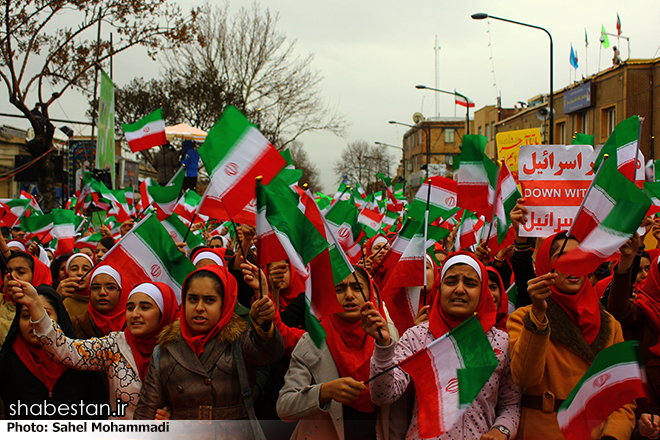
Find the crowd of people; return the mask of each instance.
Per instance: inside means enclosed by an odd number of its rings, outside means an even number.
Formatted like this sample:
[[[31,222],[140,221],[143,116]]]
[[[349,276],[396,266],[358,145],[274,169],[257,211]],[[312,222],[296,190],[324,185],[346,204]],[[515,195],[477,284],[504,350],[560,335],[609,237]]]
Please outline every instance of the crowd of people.
[[[253,226],[239,225],[234,236],[206,236],[206,244],[186,253],[196,268],[183,282],[180,305],[171,287],[157,282],[133,283],[108,265],[95,263],[116,244],[107,230],[93,252],[87,246],[75,254],[54,256],[52,250],[26,241],[19,228],[3,232],[0,247],[4,262],[0,308],[0,394],[4,419],[45,419],[44,414],[17,413],[21,403],[84,404],[109,410],[96,413],[56,414],[55,418],[141,420],[245,420],[261,422],[236,425],[235,438],[419,439],[420,408],[431,403],[417,399],[412,377],[395,366],[476,315],[497,358],[497,368],[457,422],[438,438],[487,440],[564,438],[557,423],[557,410],[592,363],[596,355],[605,348],[628,339],[639,339],[649,384],[649,398],[627,403],[591,432],[592,439],[658,438],[660,434],[660,249],[643,249],[646,236],[660,237],[660,226],[649,217],[643,225],[648,235],[635,234],[620,250],[620,257],[586,278],[553,270],[553,260],[579,244],[565,232],[540,240],[517,236],[513,244],[493,254],[483,243],[474,250],[452,250],[456,229],[426,259],[427,277],[414,326],[400,332],[393,323],[381,292],[386,286],[388,269],[382,264],[396,233],[379,234],[365,242],[355,273],[335,285],[335,292],[342,311],[319,320],[326,339],[319,347],[306,330],[316,324],[307,314],[304,280],[285,259],[257,268],[258,243]],[[510,213],[515,231],[528,218],[523,198]],[[506,294],[514,282],[518,292],[513,305]],[[122,226],[122,235],[130,230],[131,221]]]

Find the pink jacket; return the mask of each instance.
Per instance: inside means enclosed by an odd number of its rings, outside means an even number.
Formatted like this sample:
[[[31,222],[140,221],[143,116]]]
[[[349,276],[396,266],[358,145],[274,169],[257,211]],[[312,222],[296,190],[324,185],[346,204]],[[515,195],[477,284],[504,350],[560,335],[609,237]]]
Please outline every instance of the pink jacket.
[[[499,365],[480,393],[468,408],[454,427],[439,438],[444,439],[473,439],[478,440],[495,425],[502,425],[511,431],[511,438],[515,438],[520,416],[521,389],[513,382],[510,371],[509,341],[507,332],[493,328],[486,334],[498,358]],[[381,347],[377,343],[371,361],[371,377],[408,357],[434,340],[426,322],[407,330],[396,345],[392,342],[389,346]],[[372,381],[370,388],[372,401],[377,405],[384,405],[396,401],[406,390],[411,380],[410,376],[399,368],[395,368]],[[418,403],[416,399],[411,423],[406,436],[407,439],[420,439],[417,426]]]

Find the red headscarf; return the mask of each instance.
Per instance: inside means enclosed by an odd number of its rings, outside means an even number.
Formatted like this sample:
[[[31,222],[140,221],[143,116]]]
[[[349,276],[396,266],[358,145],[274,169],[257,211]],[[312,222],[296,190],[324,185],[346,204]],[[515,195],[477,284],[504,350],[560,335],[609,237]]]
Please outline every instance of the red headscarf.
[[[370,360],[374,350],[374,340],[363,331],[360,318],[354,322],[347,322],[335,314],[322,318],[321,323],[326,332],[326,342],[334,360],[341,377],[352,377],[358,381],[365,381],[369,379],[370,373]],[[371,400],[368,388],[361,393],[357,400],[348,405],[360,411],[369,413],[375,411],[375,406]],[[369,286],[369,292],[364,292],[368,299],[374,303],[382,315],[384,315],[375,284],[367,274]]]
[[[190,347],[198,357],[203,353],[205,344],[214,338],[230,320],[233,316],[238,290],[237,283],[234,277],[227,271],[226,267],[217,265],[208,265],[193,272],[186,278],[182,287],[182,306],[179,313],[182,336]],[[199,334],[195,335],[191,329],[185,317],[186,295],[190,278],[200,272],[209,272],[217,276],[221,281],[223,289],[221,316],[217,324],[205,334]]]
[[[580,291],[575,294],[566,294],[560,291],[555,284],[549,286],[552,292],[550,296],[569,316],[580,329],[585,340],[589,345],[594,341],[599,332],[601,323],[601,319],[598,295],[589,281],[585,279],[583,286]],[[545,239],[539,248],[535,264],[537,277],[549,273],[553,270],[550,251],[553,241],[561,232]]]
[[[157,339],[162,329],[175,320],[178,309],[177,299],[173,290],[166,284],[158,282],[152,282],[148,283],[143,283],[135,287],[128,296],[127,301],[133,293],[144,293],[151,297],[158,306],[161,312],[161,317],[158,326],[148,336],[137,337],[132,334],[127,327],[124,330],[124,334],[133,354],[138,370],[140,378],[144,381],[149,364],[150,358],[154,348],[157,344]],[[157,299],[159,295],[161,301]],[[162,308],[160,303],[162,301]]]
[[[386,236],[381,233],[378,233],[367,241],[366,244],[366,250],[369,254],[366,256],[370,256],[373,254],[372,247],[374,246],[374,242],[379,238],[386,240],[389,245],[389,241]],[[384,254],[384,251],[380,253]]]
[[[107,335],[112,332],[119,331],[123,329],[126,322],[126,303],[130,289],[126,282],[122,286],[122,282],[120,274],[108,264],[102,264],[93,269],[89,278],[89,286],[91,286],[92,282],[97,275],[105,274],[113,278],[117,284],[120,290],[120,297],[116,305],[111,311],[105,312],[100,312],[93,308],[91,300],[88,302],[87,307],[88,312],[94,323],[103,334]]]
[[[51,392],[60,378],[69,367],[55,362],[48,356],[41,346],[35,346],[28,344],[19,332],[13,344],[13,350],[30,372],[36,376],[47,388]],[[9,378],[4,379],[9,381]]]
[[[660,334],[660,269],[659,271],[660,258],[656,257],[651,265],[648,276],[640,285],[635,303],[640,307],[650,327],[656,334]],[[660,356],[660,336],[657,342],[649,350],[656,356]]]
[[[479,274],[481,281],[481,292],[478,305],[475,311],[477,318],[486,333],[496,324],[497,311],[488,288],[488,278],[487,271],[484,265],[474,257],[473,253],[462,251],[450,253],[442,264],[441,271],[445,270],[457,263],[456,260],[451,261],[454,257],[463,256],[472,259],[479,269]],[[441,274],[434,283],[432,290],[433,304],[429,311],[429,328],[432,334],[436,339],[455,328],[466,320],[470,316],[460,317],[452,316],[442,309],[440,289],[442,280]]]
[[[226,248],[214,248],[216,249],[208,248],[201,248],[191,255],[191,260],[195,265],[195,260],[200,254],[204,252],[208,252],[214,255],[220,263],[216,262],[216,264],[223,266],[226,265],[225,262]],[[212,257],[207,259],[213,259]]]
[[[488,273],[492,273],[496,275],[497,279],[497,283],[500,291],[500,301],[499,305],[497,309],[497,327],[503,331],[507,331],[506,325],[508,318],[508,295],[505,290],[503,282],[499,273],[496,269],[490,266],[486,267]]]

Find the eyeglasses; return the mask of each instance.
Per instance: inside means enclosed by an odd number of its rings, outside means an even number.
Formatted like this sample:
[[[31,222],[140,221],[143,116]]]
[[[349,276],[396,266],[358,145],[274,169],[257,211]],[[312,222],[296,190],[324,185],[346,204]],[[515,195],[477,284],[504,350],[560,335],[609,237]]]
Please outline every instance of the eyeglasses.
[[[93,293],[99,293],[101,290],[103,288],[107,294],[113,294],[118,292],[119,291],[119,287],[117,285],[113,284],[100,285],[98,284],[94,284],[90,286],[90,292]]]

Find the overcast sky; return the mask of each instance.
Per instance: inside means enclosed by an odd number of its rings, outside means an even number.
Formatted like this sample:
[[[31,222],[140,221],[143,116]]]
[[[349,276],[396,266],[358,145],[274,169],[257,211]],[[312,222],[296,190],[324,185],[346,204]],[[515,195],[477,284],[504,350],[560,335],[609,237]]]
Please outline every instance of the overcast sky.
[[[322,91],[325,100],[344,114],[350,125],[345,139],[325,134],[307,134],[301,139],[312,160],[321,171],[322,183],[326,192],[335,192],[337,178],[331,168],[348,141],[361,140],[401,145],[406,128],[387,124],[390,119],[412,124],[412,113],[421,112],[429,118],[435,112],[434,92],[415,90],[415,84],[435,85],[435,36],[439,41],[439,89],[459,91],[476,103],[476,109],[493,104],[499,91],[504,107],[511,107],[517,102],[549,91],[549,38],[541,31],[494,20],[475,21],[470,18],[472,13],[480,12],[545,27],[554,38],[554,87],[556,91],[569,84],[569,56],[571,42],[577,51],[579,63],[578,76],[595,73],[600,65],[601,70],[611,66],[612,49],[600,50],[599,38],[601,22],[608,32],[616,33],[616,14],[621,16],[623,35],[630,37],[631,58],[652,58],[660,53],[660,2],[647,0],[628,2],[607,0],[591,1],[462,1],[419,0],[415,2],[383,0],[331,0],[326,2],[295,0],[269,0],[261,5],[281,14],[278,29],[297,42],[297,54],[315,54],[312,66],[323,74]],[[115,57],[114,82],[121,87],[137,76],[148,77],[158,76],[161,64],[145,61],[136,69],[136,59],[141,57],[141,50],[136,50]],[[77,97],[64,96],[61,109],[57,104],[51,107],[51,117],[84,120],[85,101]],[[464,115],[464,107],[455,108],[451,95],[439,95],[440,116]],[[231,11],[251,4],[251,0],[232,0]],[[16,113],[3,92],[2,112]],[[185,10],[202,3],[198,0],[178,1]],[[0,118],[0,123],[22,127],[20,120]],[[627,44],[621,39],[621,57],[628,59]],[[590,41],[585,55],[585,27]],[[388,149],[399,158],[400,150]]]

